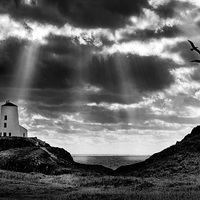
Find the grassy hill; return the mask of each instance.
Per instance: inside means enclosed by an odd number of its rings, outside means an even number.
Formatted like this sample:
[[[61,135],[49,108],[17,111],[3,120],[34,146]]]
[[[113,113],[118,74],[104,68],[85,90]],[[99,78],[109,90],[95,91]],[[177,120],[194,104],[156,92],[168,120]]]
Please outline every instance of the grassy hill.
[[[73,159],[70,153],[63,149],[62,148],[52,147],[48,144],[36,138],[9,137],[0,137],[0,169],[8,170],[13,171],[30,173],[31,172],[37,172],[47,174],[58,174],[79,172],[84,173],[82,172],[89,173],[109,173],[113,170],[99,165],[87,165],[76,163]]]
[[[59,148],[52,147],[48,144],[35,138],[0,138],[0,168],[7,170],[0,170],[0,200],[7,199],[54,199],[59,200],[70,199],[79,200],[90,199],[94,200],[101,199],[109,199],[160,200],[188,200],[186,199],[198,200],[200,196],[199,190],[200,186],[199,160],[200,154],[200,127],[197,127],[192,130],[191,134],[187,135],[182,141],[164,150],[159,153],[155,154],[145,161],[138,164],[120,167],[111,176],[112,170],[99,165],[84,165],[74,162],[69,152]]]
[[[184,174],[191,174],[196,175],[200,174],[200,126],[198,126],[193,129],[191,133],[186,136],[182,141],[178,142],[174,145],[160,152],[153,155],[145,161],[138,163],[126,166],[122,166],[115,170],[115,174],[124,175],[141,176],[139,177],[150,176],[164,176]]]

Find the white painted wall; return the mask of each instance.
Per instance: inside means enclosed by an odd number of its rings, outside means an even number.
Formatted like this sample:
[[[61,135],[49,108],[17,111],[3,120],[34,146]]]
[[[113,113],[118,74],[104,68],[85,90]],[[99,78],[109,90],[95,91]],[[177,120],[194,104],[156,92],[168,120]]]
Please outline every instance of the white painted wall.
[[[19,125],[18,112],[18,108],[16,105],[9,103],[11,102],[5,102],[7,103],[1,106],[1,111],[0,128],[0,136],[5,136],[6,133],[6,136],[14,136],[23,137],[27,137],[27,130],[21,126]]]
[[[28,137],[28,133],[27,129],[26,129],[20,125],[20,135],[23,137]]]

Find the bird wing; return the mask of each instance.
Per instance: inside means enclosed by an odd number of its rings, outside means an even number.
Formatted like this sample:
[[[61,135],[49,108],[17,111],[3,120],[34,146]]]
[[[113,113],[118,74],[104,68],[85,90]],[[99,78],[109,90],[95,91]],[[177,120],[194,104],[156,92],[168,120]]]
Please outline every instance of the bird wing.
[[[194,51],[195,51],[200,54],[200,50],[198,50],[198,46],[197,48],[192,41],[188,40],[188,41],[191,45]]]
[[[189,40],[188,41],[194,49],[195,48],[196,48],[193,42]]]
[[[193,60],[190,62],[195,62],[200,63],[200,60]]]
[[[25,29],[27,29],[29,31],[33,31],[33,30],[29,25],[28,26],[26,22],[22,22],[23,25]]]

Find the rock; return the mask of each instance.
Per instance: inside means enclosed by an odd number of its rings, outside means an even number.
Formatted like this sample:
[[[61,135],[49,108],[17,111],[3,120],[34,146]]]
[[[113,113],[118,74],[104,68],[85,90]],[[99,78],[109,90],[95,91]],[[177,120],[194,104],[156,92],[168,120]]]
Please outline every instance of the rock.
[[[173,175],[188,174],[200,174],[200,126],[198,126],[193,129],[191,133],[186,136],[182,141],[178,142],[174,145],[160,152],[153,155],[145,161],[138,163],[126,166],[122,166],[115,170],[114,174],[119,175],[124,175],[139,176],[139,177],[143,176],[147,177],[152,176],[156,176],[156,177]]]

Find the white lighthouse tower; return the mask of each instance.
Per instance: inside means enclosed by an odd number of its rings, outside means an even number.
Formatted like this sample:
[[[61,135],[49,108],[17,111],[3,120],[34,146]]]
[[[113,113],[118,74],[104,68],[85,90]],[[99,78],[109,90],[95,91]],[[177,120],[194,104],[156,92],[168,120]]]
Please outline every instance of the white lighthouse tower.
[[[18,112],[18,107],[14,104],[7,100],[5,104],[1,106],[1,111],[0,128],[0,136],[6,137],[7,136],[11,137],[12,136],[23,137],[27,137],[27,129],[19,125]]]

